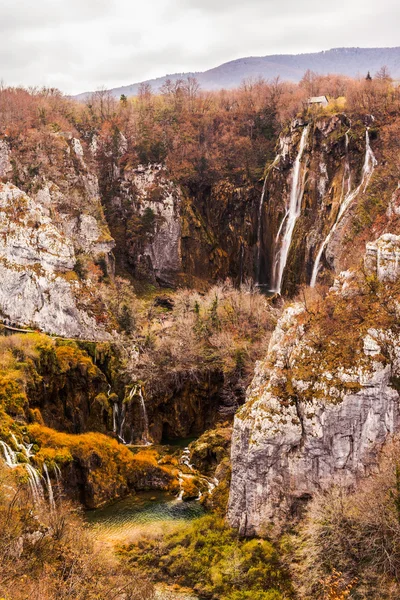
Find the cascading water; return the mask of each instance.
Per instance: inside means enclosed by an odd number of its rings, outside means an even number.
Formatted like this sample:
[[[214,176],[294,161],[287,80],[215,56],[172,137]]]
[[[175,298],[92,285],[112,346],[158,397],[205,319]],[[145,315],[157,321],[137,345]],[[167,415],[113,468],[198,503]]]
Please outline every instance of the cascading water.
[[[359,185],[355,190],[351,191],[351,179],[350,166],[348,166],[348,179],[347,192],[341,204],[335,221],[330,231],[320,247],[316,257],[310,282],[310,287],[315,287],[320,267],[321,258],[331,238],[347,209],[360,192],[365,192],[377,162],[370,146],[369,131],[367,127],[366,132],[366,147],[364,165],[363,165],[361,181]],[[348,144],[348,136],[346,139],[346,144]]]
[[[10,468],[14,468],[18,466],[18,462],[16,453],[4,442],[0,440],[0,446],[2,447],[5,461],[7,466]]]
[[[36,505],[44,500],[44,491],[42,483],[42,477],[36,468],[32,466],[29,462],[19,462],[18,457],[18,452],[14,451],[10,446],[3,441],[0,440],[0,445],[2,449],[6,465],[12,469],[20,466],[25,468],[28,474],[29,480],[28,480],[33,499]],[[44,472],[48,498],[51,509],[55,509],[55,501],[51,481],[46,463],[43,467]],[[17,448],[25,453],[27,459],[29,460],[34,454],[31,452],[32,444],[19,443],[15,435],[13,433],[11,436]],[[57,482],[59,482],[61,478],[61,471],[57,465],[56,474]]]
[[[51,481],[48,470],[47,466],[44,462],[43,467],[45,474],[45,478],[47,489],[49,502],[51,510],[55,510],[55,503],[53,490]]]
[[[198,472],[190,462],[190,451],[189,447],[185,447],[182,452],[179,462],[186,467],[192,472],[190,473],[186,473],[181,471],[178,475],[178,479],[180,487],[180,491],[176,499],[182,501],[185,493],[184,487],[184,483],[185,479],[194,479],[203,483],[203,487],[207,489],[206,493],[211,494],[215,488],[219,485],[219,481],[215,478],[212,478],[205,476]],[[197,500],[201,500],[203,494],[199,489]]]
[[[41,502],[44,498],[43,487],[41,481],[40,476],[37,470],[31,465],[28,463],[25,465],[29,475],[29,483],[34,501],[37,504]]]
[[[278,163],[282,155],[282,151],[278,153],[273,162],[268,168],[265,176],[261,195],[260,200],[258,215],[257,241],[257,283],[260,284],[261,272],[261,264],[262,226],[262,213],[264,202],[266,190],[267,182],[269,175],[274,166]]]
[[[62,477],[61,471],[58,465],[56,464],[54,464],[54,471],[56,479],[57,486],[60,486]]]
[[[112,413],[113,417],[113,433],[117,434],[118,426],[119,408],[117,403],[115,402],[113,405]]]
[[[149,440],[149,424],[146,406],[145,403],[141,387],[139,385],[139,390],[138,395],[139,397],[142,410],[143,422],[144,427],[143,430],[142,439],[145,445],[150,445],[151,443]]]
[[[267,181],[269,172],[265,175],[262,192],[260,200],[258,216],[257,244],[257,282],[260,283],[261,258],[261,244],[262,222],[262,211],[263,207],[266,188]]]
[[[282,285],[283,276],[288,256],[294,229],[297,220],[300,215],[305,181],[305,169],[302,177],[301,163],[307,140],[309,129],[309,124],[303,130],[300,142],[298,153],[293,166],[292,174],[291,189],[288,203],[286,206],[286,211],[279,228],[275,241],[278,248],[282,232],[284,233],[278,250],[275,255],[272,278],[271,292],[280,293]]]
[[[125,424],[126,418],[126,405],[124,402],[122,405],[121,412],[119,416],[119,421],[120,421],[118,429],[118,437],[122,443],[126,444],[126,442],[123,436],[123,429]]]
[[[185,447],[182,453],[182,455],[180,461],[180,462],[186,466],[192,471],[194,470],[193,466],[190,462],[190,451],[189,447]]]

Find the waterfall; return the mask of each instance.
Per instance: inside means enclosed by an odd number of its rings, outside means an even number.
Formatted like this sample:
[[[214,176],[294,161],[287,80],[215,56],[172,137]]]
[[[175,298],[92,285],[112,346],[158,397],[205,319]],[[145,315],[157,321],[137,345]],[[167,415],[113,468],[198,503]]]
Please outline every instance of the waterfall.
[[[125,424],[126,416],[126,404],[122,402],[122,405],[120,417],[120,422],[118,430],[118,437],[122,442],[122,443],[126,444],[126,442],[123,436],[123,428]]]
[[[262,219],[262,211],[264,203],[267,181],[270,173],[272,169],[279,161],[282,155],[282,151],[278,153],[273,162],[268,168],[265,176],[259,205],[258,217],[257,240],[257,283],[260,284],[260,280],[261,258],[261,249]]]
[[[51,482],[49,475],[48,469],[46,463],[44,463],[43,465],[44,473],[45,471],[46,483],[50,507],[53,510],[55,510],[55,504],[54,495]]]
[[[271,291],[280,293],[281,289],[284,271],[286,264],[292,239],[294,228],[297,220],[301,212],[301,207],[304,190],[305,176],[305,170],[302,178],[301,175],[301,163],[307,139],[309,128],[309,124],[303,129],[298,152],[292,171],[291,189],[288,203],[286,206],[286,211],[279,228],[276,238],[276,244],[278,244],[284,229],[284,231],[279,250],[275,255],[273,270],[272,283]]]
[[[23,451],[25,454],[28,460],[35,455],[31,452],[33,445],[34,444],[25,444],[24,442],[20,443],[18,441],[15,435],[16,434],[11,434],[11,436],[17,448]]]
[[[149,440],[149,425],[147,411],[142,391],[141,387],[139,385],[139,397],[142,410],[144,429],[142,436],[142,439],[145,445],[150,445],[151,443]]]
[[[16,452],[13,451],[5,442],[1,441],[0,440],[0,445],[3,449],[3,452],[6,464],[9,468],[13,468],[17,467],[19,463],[18,462]]]
[[[324,251],[344,214],[352,202],[358,195],[361,192],[365,192],[377,162],[370,146],[369,131],[367,127],[366,132],[366,145],[365,158],[362,173],[361,182],[355,190],[351,191],[351,180],[350,167],[349,167],[348,190],[341,204],[335,221],[330,231],[321,246],[317,254],[313,269],[310,283],[310,287],[315,287],[320,267],[320,262]]]
[[[182,455],[180,461],[180,462],[186,466],[192,471],[194,471],[193,465],[190,462],[190,452],[189,447],[187,447],[183,449]]]
[[[3,450],[5,461],[7,466],[12,469],[18,467],[18,466],[25,467],[28,475],[28,481],[34,502],[37,504],[44,500],[44,491],[42,483],[42,477],[36,468],[32,466],[29,462],[19,462],[17,454],[10,446],[3,441],[0,440],[0,445]],[[55,504],[54,495],[50,478],[47,466],[44,462],[43,467],[49,502],[51,509],[55,509]],[[15,435],[11,433],[11,436],[17,448],[24,451],[28,460],[34,455],[31,452],[32,444],[19,443]],[[61,478],[61,472],[57,464],[54,468],[56,473],[57,483],[59,483]]]
[[[28,472],[29,476],[29,483],[32,493],[35,504],[40,503],[44,499],[43,488],[41,481],[40,476],[37,470],[33,466],[26,462],[26,468]]]
[[[62,476],[60,468],[57,464],[54,464],[54,471],[56,479],[57,486],[59,487],[61,483]]]
[[[184,493],[183,482],[184,480],[180,473],[178,476],[178,481],[180,486],[180,490],[178,495],[177,498],[178,501],[182,501],[183,499]]]
[[[119,408],[117,403],[115,402],[113,405],[112,411],[113,421],[113,433],[117,434],[117,427],[119,412]]]
[[[260,200],[258,216],[257,242],[257,282],[260,283],[261,256],[261,244],[262,222],[262,211],[263,207],[266,187],[269,171],[268,171],[264,179],[263,187],[261,196]]]

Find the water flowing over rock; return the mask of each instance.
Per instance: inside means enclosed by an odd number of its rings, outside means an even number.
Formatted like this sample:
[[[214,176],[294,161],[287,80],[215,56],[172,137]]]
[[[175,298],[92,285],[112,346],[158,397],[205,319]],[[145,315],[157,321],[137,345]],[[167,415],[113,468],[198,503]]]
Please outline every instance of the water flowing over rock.
[[[13,469],[20,467],[25,467],[28,475],[28,481],[34,503],[39,504],[45,500],[44,486],[43,485],[42,478],[46,484],[47,494],[47,498],[52,511],[56,508],[52,484],[46,463],[43,467],[45,475],[44,479],[34,466],[29,463],[29,459],[34,455],[31,452],[32,444],[19,443],[14,434],[11,435],[17,448],[25,454],[28,462],[20,462],[17,451],[13,450],[8,444],[0,439],[0,446],[2,449],[5,462],[8,468]]]
[[[366,133],[366,145],[364,165],[363,165],[361,181],[355,190],[350,191],[351,185],[351,173],[348,161],[348,134],[346,134],[346,160],[343,178],[343,185],[342,189],[344,190],[347,181],[347,187],[348,191],[341,202],[336,219],[329,233],[323,242],[317,254],[312,273],[310,284],[311,288],[315,286],[320,268],[320,263],[323,253],[328,245],[338,226],[343,216],[353,201],[360,193],[365,192],[370,180],[377,162],[370,146],[369,133],[367,128]]]
[[[302,201],[304,189],[305,173],[305,169],[301,169],[301,163],[306,144],[309,131],[309,126],[305,126],[302,132],[297,156],[293,166],[291,188],[290,195],[286,207],[286,211],[279,228],[276,238],[276,242],[278,250],[275,255],[273,266],[272,281],[271,291],[280,293],[282,285],[283,274],[286,264],[296,222],[301,212]]]
[[[337,273],[348,267],[345,247],[350,228],[362,213],[364,204],[375,202],[369,199],[371,177],[378,166],[371,144],[380,149],[380,141],[376,129],[366,130],[365,125],[371,117],[352,123],[343,112],[333,115],[322,115],[311,118],[306,126],[304,119],[294,119],[279,137],[279,152],[272,167],[267,172],[258,208],[257,250],[256,274],[258,283],[284,295],[294,295],[302,284],[315,283],[318,274],[322,275],[322,264],[327,272],[323,274],[330,283],[328,270]],[[360,252],[364,241],[360,237],[356,242]],[[396,218],[395,200],[391,211],[392,219]],[[375,176],[378,181],[380,174],[377,169]]]

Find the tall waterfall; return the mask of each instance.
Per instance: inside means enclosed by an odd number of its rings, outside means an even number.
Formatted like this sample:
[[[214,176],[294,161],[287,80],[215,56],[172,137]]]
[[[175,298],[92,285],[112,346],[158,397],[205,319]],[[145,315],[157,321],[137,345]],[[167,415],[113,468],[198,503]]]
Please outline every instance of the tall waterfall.
[[[351,179],[350,168],[348,165],[348,179],[347,192],[341,204],[335,221],[330,231],[321,246],[317,254],[313,269],[310,283],[310,287],[315,287],[316,282],[320,266],[322,255],[344,214],[352,202],[358,195],[361,192],[365,192],[377,162],[370,146],[369,131],[367,127],[366,132],[366,147],[364,163],[362,173],[361,181],[357,188],[351,191]],[[347,152],[348,139],[346,137],[346,150]]]
[[[278,153],[273,162],[268,168],[265,176],[259,205],[258,217],[257,240],[257,272],[256,270],[257,283],[260,284],[261,272],[261,264],[262,226],[262,213],[264,202],[266,190],[267,181],[270,173],[274,166],[278,163],[281,158],[282,154],[282,148],[281,151]]]
[[[297,156],[293,166],[290,196],[289,201],[286,206],[286,211],[281,223],[275,241],[278,246],[283,231],[283,235],[279,249],[275,255],[273,270],[271,291],[280,293],[282,285],[283,276],[293,235],[294,228],[301,211],[301,207],[304,190],[305,176],[305,170],[302,177],[301,170],[301,163],[308,136],[309,128],[308,124],[303,130]]]

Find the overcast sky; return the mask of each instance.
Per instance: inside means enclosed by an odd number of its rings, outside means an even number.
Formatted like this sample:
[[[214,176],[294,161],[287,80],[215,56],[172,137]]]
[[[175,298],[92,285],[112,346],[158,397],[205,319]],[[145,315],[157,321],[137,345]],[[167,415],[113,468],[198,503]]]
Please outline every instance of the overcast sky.
[[[325,50],[333,47],[352,46],[374,47],[399,45],[400,0],[113,0],[0,0],[0,77],[6,85],[44,85],[58,87],[67,94],[129,84],[169,73],[204,70],[236,58],[281,53],[295,53]]]

